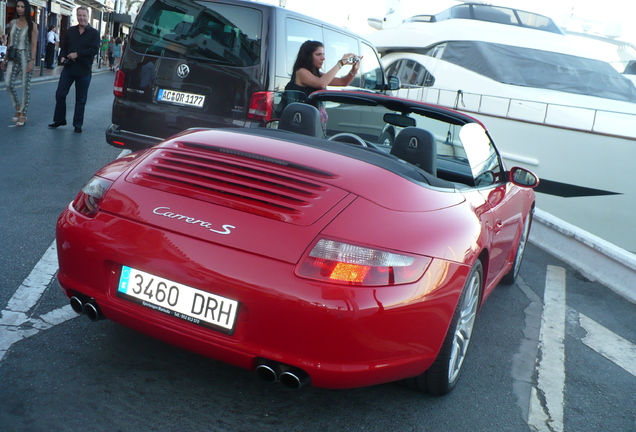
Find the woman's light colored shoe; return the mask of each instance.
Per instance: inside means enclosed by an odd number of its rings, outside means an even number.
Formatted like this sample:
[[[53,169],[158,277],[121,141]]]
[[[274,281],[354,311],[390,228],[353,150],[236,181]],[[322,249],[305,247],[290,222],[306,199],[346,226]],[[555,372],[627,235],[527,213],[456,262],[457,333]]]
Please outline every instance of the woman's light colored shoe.
[[[27,118],[28,117],[24,114],[19,114],[19,117],[17,123],[16,121],[16,126],[21,127],[25,125]]]
[[[16,111],[12,119],[13,122],[17,122],[19,120],[20,112],[20,107],[18,106],[16,106]]]

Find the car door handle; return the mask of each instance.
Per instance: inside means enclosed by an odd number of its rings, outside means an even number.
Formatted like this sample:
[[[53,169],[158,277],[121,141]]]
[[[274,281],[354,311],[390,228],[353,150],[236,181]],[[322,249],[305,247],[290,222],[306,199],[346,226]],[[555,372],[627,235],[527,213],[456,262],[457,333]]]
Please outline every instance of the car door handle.
[[[498,220],[495,222],[494,231],[496,233],[497,233],[502,230],[504,225],[502,221],[503,220]]]

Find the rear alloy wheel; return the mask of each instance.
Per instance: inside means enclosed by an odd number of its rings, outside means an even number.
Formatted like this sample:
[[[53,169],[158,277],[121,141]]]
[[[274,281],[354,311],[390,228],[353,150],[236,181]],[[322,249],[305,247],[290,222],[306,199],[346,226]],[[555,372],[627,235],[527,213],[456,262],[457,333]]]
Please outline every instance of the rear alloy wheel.
[[[510,285],[514,284],[518,276],[526,247],[532,221],[533,211],[532,209],[527,216],[519,242],[512,267],[508,273],[501,279],[501,283],[506,285]]]
[[[471,339],[480,300],[482,286],[483,268],[481,262],[477,261],[473,267],[467,279],[447,334],[436,359],[429,369],[420,375],[407,380],[407,385],[436,396],[446,395],[454,388],[458,381]]]

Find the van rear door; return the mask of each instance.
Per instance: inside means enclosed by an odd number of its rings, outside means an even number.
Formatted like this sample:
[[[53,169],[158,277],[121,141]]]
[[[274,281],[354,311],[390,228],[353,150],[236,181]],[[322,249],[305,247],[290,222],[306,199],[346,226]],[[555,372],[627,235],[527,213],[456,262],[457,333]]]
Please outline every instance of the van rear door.
[[[263,35],[267,32],[266,17],[269,9],[254,7],[246,3],[234,4],[207,1],[173,0],[147,0],[137,20],[121,70],[125,77],[121,96],[115,99],[116,108],[113,112],[113,123],[123,130],[165,138],[190,127],[215,127],[244,126],[251,94],[263,88],[266,66],[263,60]]]

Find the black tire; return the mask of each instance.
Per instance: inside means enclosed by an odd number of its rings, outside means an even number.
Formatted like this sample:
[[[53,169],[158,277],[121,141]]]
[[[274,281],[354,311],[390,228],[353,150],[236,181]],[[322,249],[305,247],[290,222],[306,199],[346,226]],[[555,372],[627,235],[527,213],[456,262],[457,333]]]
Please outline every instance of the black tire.
[[[477,261],[472,268],[465,283],[464,288],[450,324],[449,329],[436,359],[429,369],[417,377],[406,380],[408,386],[427,393],[437,396],[448,394],[457,384],[472,336],[476,316],[481,296],[483,281],[483,267],[480,261]]]
[[[532,222],[533,214],[533,210],[532,208],[526,219],[523,229],[523,231],[520,237],[512,267],[508,273],[501,278],[501,283],[505,285],[510,285],[514,284],[519,274],[523,258],[527,243]]]

